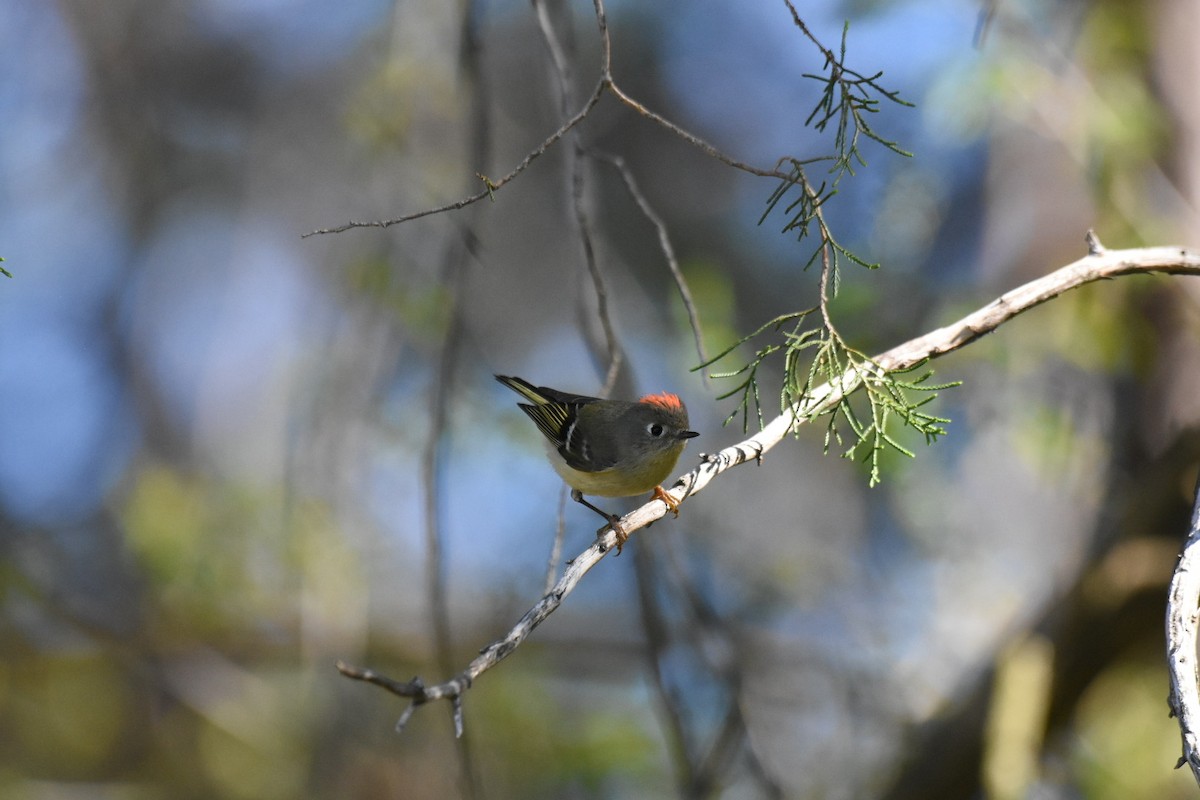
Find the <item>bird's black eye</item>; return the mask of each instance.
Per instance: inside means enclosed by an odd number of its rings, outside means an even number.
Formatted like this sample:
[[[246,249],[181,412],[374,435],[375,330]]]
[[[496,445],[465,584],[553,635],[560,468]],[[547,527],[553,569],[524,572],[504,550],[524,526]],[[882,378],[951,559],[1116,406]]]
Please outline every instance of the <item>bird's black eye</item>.
[[[664,432],[664,429],[662,425],[658,423],[652,423],[647,426],[647,432],[653,437],[657,438],[662,436]]]

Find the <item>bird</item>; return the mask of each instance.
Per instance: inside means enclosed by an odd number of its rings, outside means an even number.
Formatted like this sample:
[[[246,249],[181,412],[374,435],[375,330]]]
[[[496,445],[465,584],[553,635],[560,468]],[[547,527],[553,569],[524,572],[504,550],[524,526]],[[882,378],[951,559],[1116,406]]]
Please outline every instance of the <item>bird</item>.
[[[688,440],[700,434],[690,429],[686,407],[677,395],[666,392],[644,396],[636,401],[611,400],[569,393],[543,386],[536,386],[518,377],[495,375],[496,380],[529,401],[517,405],[535,423],[546,439],[549,461],[571,490],[571,498],[605,518],[616,535],[618,555],[629,536],[619,523],[619,516],[602,510],[584,498],[584,494],[605,497],[626,497],[653,491],[653,497],[662,501],[677,518],[680,504],[660,486],[674,467]]]

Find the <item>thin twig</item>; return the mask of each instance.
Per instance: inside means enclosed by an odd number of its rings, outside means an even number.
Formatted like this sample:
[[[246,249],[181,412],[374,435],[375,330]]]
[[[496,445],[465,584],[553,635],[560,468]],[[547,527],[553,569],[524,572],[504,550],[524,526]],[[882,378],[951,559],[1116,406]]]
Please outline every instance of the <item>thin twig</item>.
[[[633,174],[622,157],[617,155],[593,151],[592,156],[613,166],[619,173],[629,193],[646,219],[653,225],[657,233],[659,245],[675,283],[680,297],[688,317],[700,363],[706,363],[710,360],[704,343],[702,330],[698,312],[689,287],[680,267],[665,223],[642,192]],[[706,371],[703,378],[708,382],[708,376]]]
[[[658,696],[665,720],[663,726],[669,747],[675,756],[674,761],[681,765],[682,774],[677,781],[681,787],[695,786],[697,767],[696,748],[690,736],[683,709],[684,703],[667,681],[665,660],[670,646],[671,630],[659,607],[658,590],[661,585],[655,574],[650,548],[640,548],[634,553],[636,581],[642,626],[646,640],[646,656],[653,686]],[[682,796],[694,796],[690,792],[683,791]]]
[[[429,421],[427,437],[422,449],[420,477],[426,550],[426,566],[431,620],[434,632],[435,659],[441,674],[449,674],[453,668],[452,641],[443,543],[444,539],[441,500],[444,494],[442,467],[448,409],[453,392],[455,371],[464,327],[465,291],[470,235],[454,238],[446,253],[443,280],[449,291],[449,315],[429,396]],[[463,9],[460,56],[467,90],[470,96],[472,121],[471,158],[477,164],[485,164],[489,160],[491,147],[490,124],[479,62],[480,43],[474,24],[474,0],[468,0]],[[479,795],[469,737],[459,736],[456,751],[459,760],[461,794],[468,800]],[[456,727],[461,726],[461,710],[456,708]]]
[[[566,163],[571,189],[571,200],[585,266],[592,286],[596,304],[596,318],[599,323],[604,342],[604,350],[598,361],[604,374],[603,387],[598,394],[603,397],[608,397],[614,386],[623,361],[622,352],[611,316],[606,282],[597,257],[591,217],[586,206],[587,179],[582,161],[583,149],[577,132],[571,132]],[[534,0],[533,4],[540,32],[550,54],[559,94],[559,105],[564,114],[570,106],[570,61],[551,20],[545,0]],[[602,4],[598,1],[597,14],[600,21],[600,33],[602,40],[609,37]],[[600,68],[604,74],[608,73],[607,55],[610,51],[606,46],[604,50],[606,61]]]
[[[612,392],[623,364],[623,352],[617,337],[611,315],[606,281],[597,259],[590,216],[585,208],[585,176],[582,168],[581,151],[577,146],[573,150],[573,157],[570,164],[572,175],[572,201],[586,268],[591,284],[596,304],[596,315],[603,337],[604,347],[603,360],[604,382],[598,396],[608,397]]]
[[[555,534],[547,561],[543,593],[548,593],[554,585],[565,539],[566,523],[566,501],[568,494],[568,486],[564,483],[560,489],[558,507],[556,518],[556,525]]]
[[[725,722],[706,753],[695,767],[693,780],[696,786],[711,786],[734,750],[740,747],[743,751],[750,773],[758,783],[764,797],[782,797],[782,791],[763,764],[746,730],[745,718],[742,708],[742,693],[745,683],[743,650],[732,628],[697,586],[693,577],[680,558],[677,537],[656,537],[664,566],[660,580],[681,598],[691,618],[690,630],[697,632],[691,646],[728,691],[729,699]],[[710,643],[714,640],[720,643],[715,649]]]
[[[460,238],[447,251],[443,281],[448,287],[449,317],[431,383],[428,402],[428,429],[422,449],[420,475],[426,556],[425,571],[430,599],[430,616],[433,624],[436,656],[440,667],[449,672],[451,640],[445,581],[445,567],[442,551],[442,525],[440,504],[442,451],[446,430],[447,409],[452,395],[454,376],[463,324],[463,285],[466,273],[465,262],[467,251]]]
[[[643,104],[624,92],[612,79],[608,77],[607,84],[616,98],[640,115],[657,124],[713,158],[731,167],[753,175],[788,180],[790,176],[777,167],[768,169],[754,166],[733,158],[699,137],[651,110]]]
[[[571,62],[567,57],[566,50],[556,33],[549,14],[547,0],[533,0],[535,15],[541,35],[551,57],[553,75],[557,82],[560,111],[565,117],[569,109],[571,77]]]
[[[587,117],[591,110],[600,100],[607,86],[606,81],[600,81],[581,109],[527,155],[516,167],[499,179],[494,180],[481,175],[484,186],[483,190],[451,203],[386,220],[361,221],[352,220],[340,226],[318,229],[302,234],[302,238],[318,235],[340,233],[357,228],[385,228],[435,214],[461,209],[483,199],[493,197],[495,191],[501,188],[523,172],[531,163],[544,154],[570,131]]]

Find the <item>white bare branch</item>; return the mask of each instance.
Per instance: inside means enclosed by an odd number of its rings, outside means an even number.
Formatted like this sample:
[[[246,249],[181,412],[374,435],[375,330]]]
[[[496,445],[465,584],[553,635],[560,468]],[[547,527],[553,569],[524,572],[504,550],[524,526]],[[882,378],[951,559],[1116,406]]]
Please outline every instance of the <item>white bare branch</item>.
[[[958,349],[991,332],[1023,312],[1088,283],[1134,274],[1200,275],[1200,252],[1180,247],[1159,247],[1109,251],[1088,231],[1088,254],[1075,262],[1017,288],[955,322],[900,345],[873,358],[867,370],[890,371],[906,369]],[[513,652],[543,620],[556,610],[581,580],[617,543],[616,534],[606,525],[592,545],[571,561],[558,581],[521,618],[504,637],[488,645],[460,674],[442,684],[426,687],[418,678],[405,684],[339,662],[338,669],[348,677],[374,683],[412,700],[414,707],[432,700],[449,699],[454,702],[456,728],[461,732],[461,697],[479,676]],[[703,490],[719,475],[731,468],[762,457],[798,427],[835,406],[864,382],[864,367],[845,372],[838,380],[818,386],[807,399],[786,409],[758,433],[715,454],[702,455],[700,465],[680,477],[668,492],[680,503]],[[1195,640],[1197,599],[1200,595],[1200,569],[1194,569],[1179,579],[1191,599],[1184,604],[1191,627],[1188,691],[1192,714],[1200,714],[1200,703],[1195,674]],[[656,498],[621,518],[620,525],[629,535],[664,517],[668,510],[664,502]],[[1190,753],[1196,753],[1196,739],[1193,733]],[[1200,761],[1192,761],[1195,770]],[[1195,557],[1200,560],[1200,546]]]

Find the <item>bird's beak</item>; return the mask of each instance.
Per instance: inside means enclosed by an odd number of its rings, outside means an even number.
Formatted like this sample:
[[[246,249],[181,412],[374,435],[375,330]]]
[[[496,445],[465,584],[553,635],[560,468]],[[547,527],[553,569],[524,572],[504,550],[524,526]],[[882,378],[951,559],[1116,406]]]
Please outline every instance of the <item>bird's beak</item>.
[[[698,432],[687,430],[689,431],[683,431],[678,434],[678,439],[688,439],[693,438],[699,436]]]

